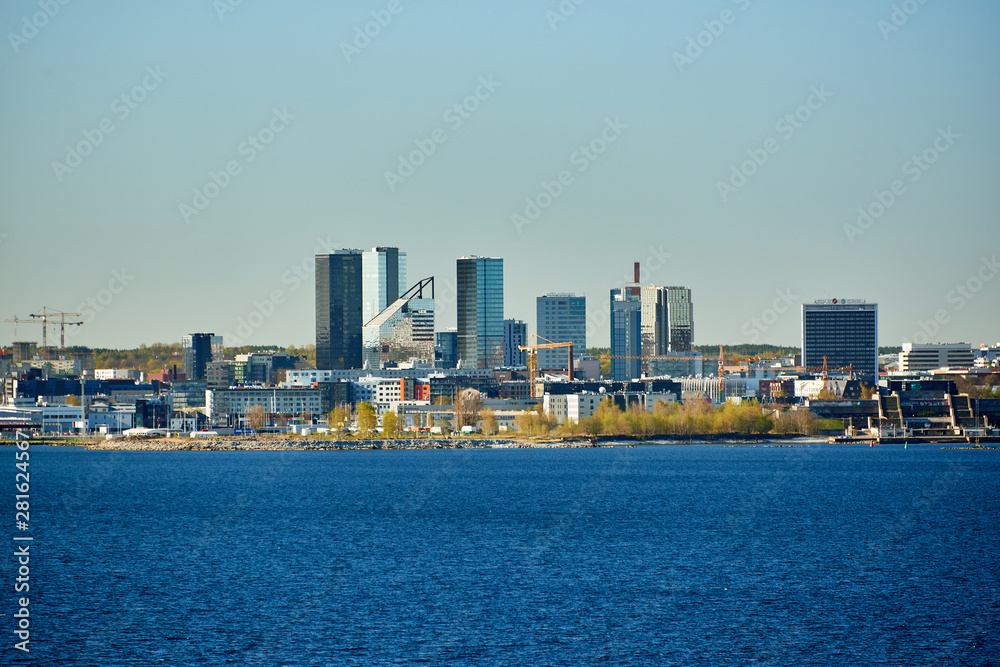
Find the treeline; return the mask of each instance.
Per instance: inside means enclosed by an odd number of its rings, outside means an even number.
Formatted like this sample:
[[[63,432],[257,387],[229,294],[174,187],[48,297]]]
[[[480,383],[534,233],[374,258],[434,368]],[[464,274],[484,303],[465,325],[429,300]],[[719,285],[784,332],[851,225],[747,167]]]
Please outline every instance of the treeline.
[[[840,428],[840,419],[828,424],[808,411],[770,411],[753,402],[715,406],[706,400],[690,400],[681,404],[658,401],[652,412],[647,412],[635,406],[624,412],[609,399],[605,399],[595,414],[576,423],[557,426],[554,418],[535,412],[528,412],[516,418],[515,425],[523,435],[569,435],[692,436],[706,434],[764,435],[769,433],[814,435],[818,428]]]
[[[111,368],[136,369],[148,374],[171,368],[174,364],[181,372],[182,360],[181,344],[177,343],[155,343],[148,346],[144,344],[132,349],[89,348],[78,346],[65,348],[68,353],[93,353],[94,368]],[[315,364],[315,345],[297,346],[285,346],[248,345],[224,348],[225,359],[233,359],[236,355],[257,352],[282,351],[294,356],[305,356],[311,364]]]
[[[767,344],[755,344],[745,343],[732,345],[723,345],[723,350],[725,357],[766,358],[772,358],[792,356],[800,354],[800,348],[795,346],[782,346]],[[718,357],[719,345],[701,345],[693,346],[695,350],[706,356]]]

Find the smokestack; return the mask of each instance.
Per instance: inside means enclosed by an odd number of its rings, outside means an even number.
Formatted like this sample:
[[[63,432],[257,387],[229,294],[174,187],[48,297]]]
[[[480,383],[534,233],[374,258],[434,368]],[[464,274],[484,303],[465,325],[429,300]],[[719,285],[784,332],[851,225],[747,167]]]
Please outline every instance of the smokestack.
[[[637,260],[634,264],[634,281],[637,285],[640,281],[640,264]]]

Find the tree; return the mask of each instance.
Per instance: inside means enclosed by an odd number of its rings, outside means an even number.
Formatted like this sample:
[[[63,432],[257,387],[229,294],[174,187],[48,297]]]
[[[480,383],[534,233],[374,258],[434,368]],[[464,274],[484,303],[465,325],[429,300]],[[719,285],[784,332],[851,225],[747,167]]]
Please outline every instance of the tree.
[[[491,409],[487,408],[482,411],[480,415],[482,422],[481,428],[483,433],[489,435],[493,435],[497,433],[499,429],[494,411]]]
[[[258,432],[267,425],[268,414],[263,405],[256,404],[251,406],[250,406],[246,413],[246,420],[249,427]]]
[[[374,408],[370,403],[364,402],[359,402],[357,408],[357,422],[359,435],[363,437],[370,437],[377,425],[377,416]]]
[[[465,426],[474,426],[478,423],[480,413],[483,408],[483,400],[479,391],[471,388],[467,388],[457,392],[453,407],[455,418],[456,428],[460,429]]]
[[[383,432],[383,436],[386,438],[393,438],[397,436],[398,416],[394,411],[389,411],[384,413],[382,418]]]
[[[64,403],[65,405],[74,406],[80,406],[80,399],[76,396],[71,394],[66,396]]]
[[[434,426],[434,412],[427,411],[425,419],[425,427],[429,429]]]
[[[341,403],[328,413],[328,426],[335,435],[342,435],[346,429],[348,423],[351,419],[351,408],[345,403]]]

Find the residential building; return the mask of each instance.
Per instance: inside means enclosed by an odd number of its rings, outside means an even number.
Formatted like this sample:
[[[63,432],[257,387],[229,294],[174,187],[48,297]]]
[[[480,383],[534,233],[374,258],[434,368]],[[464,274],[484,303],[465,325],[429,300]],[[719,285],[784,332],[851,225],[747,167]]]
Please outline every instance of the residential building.
[[[365,324],[388,307],[406,291],[408,286],[406,272],[406,254],[395,247],[376,247],[362,253],[363,308],[362,319]]]
[[[363,326],[363,362],[366,369],[378,369],[416,360],[432,363],[435,357],[435,339],[434,280],[432,276],[418,282]]]
[[[362,330],[363,324],[362,251],[346,249],[316,256],[316,368],[326,370],[360,368],[362,364]]]
[[[944,343],[932,344],[903,343],[899,358],[899,372],[927,371],[943,368],[972,368],[975,363],[976,354],[971,345],[966,343],[942,344]]]
[[[586,353],[586,297],[568,293],[549,293],[536,297],[536,331],[542,342],[549,341],[556,343],[573,342],[574,357],[580,357]],[[537,350],[537,368],[543,370],[566,369],[568,358],[567,350],[562,348]]]
[[[878,311],[877,304],[854,299],[830,299],[802,305],[802,364],[807,368],[819,369],[825,365],[831,369],[852,366],[856,377],[873,383],[878,380]]]
[[[504,335],[503,322],[504,304],[503,259],[497,258],[470,256],[457,259],[457,338],[459,363],[464,367],[492,369],[503,365]]]
[[[292,417],[308,413],[315,415],[324,414],[321,390],[317,388],[240,387],[224,389],[209,389],[204,392],[206,414],[214,425],[240,426],[246,423],[246,415],[252,406],[262,406],[271,421],[279,417]]]
[[[525,353],[520,347],[527,344],[527,332],[526,323],[520,320],[512,319],[507,319],[503,320],[504,328],[503,366],[508,368],[524,366],[526,364]]]

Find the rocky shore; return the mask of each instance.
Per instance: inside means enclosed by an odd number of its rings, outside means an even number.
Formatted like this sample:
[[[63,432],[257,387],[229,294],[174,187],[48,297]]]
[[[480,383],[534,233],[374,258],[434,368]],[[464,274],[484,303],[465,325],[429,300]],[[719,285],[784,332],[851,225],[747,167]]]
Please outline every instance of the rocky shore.
[[[340,440],[325,438],[305,438],[285,437],[263,438],[251,436],[221,436],[203,439],[184,437],[162,438],[116,438],[109,440],[58,443],[58,444],[77,445],[93,450],[116,451],[297,451],[439,449],[566,447],[591,446],[590,443],[547,441],[520,441],[508,439],[476,438],[465,437],[459,438],[436,437],[362,440]]]

